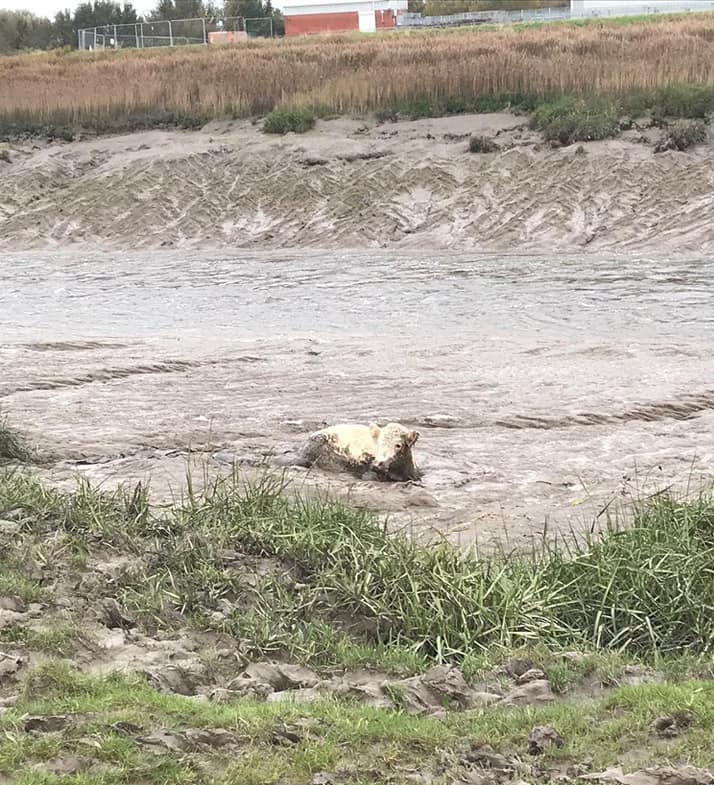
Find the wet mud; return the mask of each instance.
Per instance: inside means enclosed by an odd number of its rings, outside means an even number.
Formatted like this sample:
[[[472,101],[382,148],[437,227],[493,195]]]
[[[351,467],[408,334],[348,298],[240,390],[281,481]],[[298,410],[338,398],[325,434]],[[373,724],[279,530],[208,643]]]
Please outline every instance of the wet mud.
[[[298,488],[325,490],[388,515],[394,526],[407,526],[424,539],[442,536],[455,543],[524,545],[546,534],[599,529],[614,517],[627,518],[632,501],[669,488],[693,493],[708,484],[714,464],[714,298],[710,287],[714,263],[704,258],[667,258],[579,253],[544,256],[375,251],[253,253],[155,251],[131,254],[23,253],[0,256],[0,406],[31,438],[44,460],[37,470],[57,483],[70,484],[79,473],[106,485],[148,479],[159,495],[179,492],[190,460],[197,482],[231,470],[234,463],[249,477],[262,470],[273,454],[298,446],[310,431],[338,421],[397,421],[421,431],[414,457],[424,476],[421,485],[391,485],[294,468],[286,473]]]

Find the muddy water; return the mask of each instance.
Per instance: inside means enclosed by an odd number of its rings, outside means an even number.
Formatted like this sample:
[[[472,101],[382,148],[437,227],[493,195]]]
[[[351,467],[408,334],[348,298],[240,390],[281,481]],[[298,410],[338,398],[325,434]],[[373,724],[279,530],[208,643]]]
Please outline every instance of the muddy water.
[[[714,467],[714,260],[682,259],[447,255],[383,252],[184,255],[172,251],[139,256],[0,255],[0,403],[55,462],[46,472],[60,483],[80,472],[107,483],[151,477],[159,493],[181,486],[188,445],[200,450],[207,473],[224,471],[234,459],[249,467],[275,450],[293,445],[315,426],[339,420],[396,420],[417,426],[422,435],[415,452],[425,475],[423,487],[389,487],[294,471],[295,478],[311,487],[326,487],[380,510],[426,536],[438,529],[454,542],[504,540],[517,545],[541,533],[602,525],[608,514],[626,513],[628,501],[667,487],[700,486]]]

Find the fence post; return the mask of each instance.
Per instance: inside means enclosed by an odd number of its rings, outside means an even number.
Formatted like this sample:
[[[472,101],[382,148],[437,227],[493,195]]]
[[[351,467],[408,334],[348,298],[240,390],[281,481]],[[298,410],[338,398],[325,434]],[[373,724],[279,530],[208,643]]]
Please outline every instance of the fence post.
[[[117,24],[113,25],[113,29],[114,49],[118,49],[117,28]]]
[[[269,18],[270,26],[270,37],[273,38],[274,36],[274,27],[272,14]]]
[[[169,36],[170,43],[169,45],[173,47],[174,43],[173,39],[172,26],[171,22],[172,21],[168,20]]]
[[[144,48],[144,23],[142,22],[138,24],[140,25],[141,42],[141,48]]]
[[[140,48],[139,37],[139,28],[138,23],[135,23],[135,44],[137,49]]]
[[[207,47],[208,43],[207,35],[206,22],[205,17],[202,17],[203,38],[203,42]]]

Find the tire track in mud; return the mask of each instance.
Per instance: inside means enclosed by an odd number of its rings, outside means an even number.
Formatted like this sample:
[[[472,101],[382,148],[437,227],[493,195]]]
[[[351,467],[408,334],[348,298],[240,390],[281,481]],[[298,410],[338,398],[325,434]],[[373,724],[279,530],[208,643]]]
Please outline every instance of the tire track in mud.
[[[45,158],[37,156],[7,169],[8,195],[1,212],[0,247],[96,241],[112,244],[129,242],[136,248],[205,243],[208,236],[212,246],[251,247],[336,246],[426,243],[435,246],[491,249],[548,247],[646,247],[654,243],[705,250],[714,243],[709,214],[714,204],[710,179],[712,153],[654,155],[633,143],[588,148],[587,154],[522,148],[506,149],[494,156],[465,156],[461,146],[429,145],[421,138],[406,146],[401,137],[377,142],[384,157],[375,158],[373,136],[359,143],[349,138],[350,155],[320,150],[325,165],[304,170],[302,149],[278,141],[272,146],[243,131],[243,146],[218,148],[206,138],[204,150],[196,142],[166,157],[147,157],[140,168],[122,165],[126,151],[101,151],[98,141],[88,163],[79,148],[68,147]],[[154,199],[158,182],[165,199]],[[127,226],[137,229],[129,239]]]
[[[706,411],[714,410],[714,389],[695,394],[688,394],[672,400],[636,405],[617,413],[582,412],[570,415],[553,416],[535,415],[516,415],[490,420],[467,421],[457,417],[439,417],[405,418],[405,422],[423,427],[461,429],[501,428],[517,430],[537,429],[547,430],[587,426],[616,425],[631,422],[657,422],[667,420],[689,420]]]
[[[127,367],[101,368],[82,374],[66,377],[58,377],[42,378],[12,387],[0,387],[0,398],[23,392],[31,392],[37,390],[52,390],[70,387],[78,387],[89,384],[127,378],[135,376],[166,373],[178,373],[198,368],[229,364],[233,362],[255,363],[264,361],[263,358],[247,355],[243,357],[211,360],[198,360],[194,361],[174,360]]]

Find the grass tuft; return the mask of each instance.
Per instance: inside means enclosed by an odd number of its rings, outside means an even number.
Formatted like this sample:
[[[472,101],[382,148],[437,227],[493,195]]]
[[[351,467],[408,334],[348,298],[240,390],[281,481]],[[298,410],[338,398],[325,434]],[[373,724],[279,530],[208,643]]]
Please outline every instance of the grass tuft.
[[[471,136],[469,142],[469,151],[472,153],[493,153],[498,151],[499,147],[491,138],[482,136]]]
[[[30,460],[31,454],[26,438],[11,426],[7,417],[0,412],[0,464],[11,462],[26,462]]]

